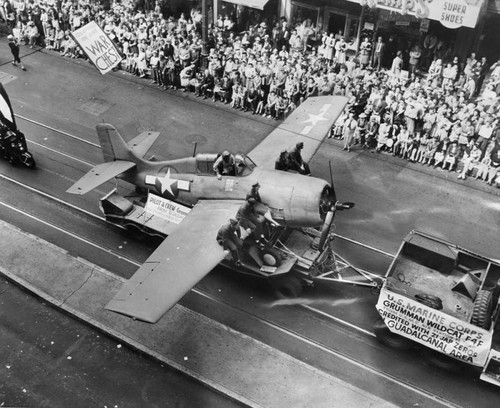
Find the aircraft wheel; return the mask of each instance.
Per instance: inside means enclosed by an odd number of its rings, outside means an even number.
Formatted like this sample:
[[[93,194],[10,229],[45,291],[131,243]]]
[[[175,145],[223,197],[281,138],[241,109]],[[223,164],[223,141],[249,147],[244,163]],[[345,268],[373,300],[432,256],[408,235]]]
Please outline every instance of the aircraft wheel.
[[[281,265],[282,259],[280,252],[273,248],[264,248],[261,252],[261,256],[263,261],[265,265],[270,266],[277,267]]]
[[[474,302],[473,311],[471,320],[471,324],[475,325],[486,330],[490,328],[492,312],[492,292],[487,290],[479,290],[477,293],[476,298]]]
[[[303,289],[300,279],[294,276],[282,276],[284,277],[275,278],[272,283],[273,286],[274,296],[279,299],[291,299],[296,298],[301,296]]]
[[[463,365],[457,360],[445,354],[439,352],[433,349],[425,349],[424,354],[428,362],[433,366],[447,372],[454,373],[458,372],[462,369]]]
[[[399,350],[408,350],[413,347],[413,342],[410,340],[398,334],[391,332],[389,328],[385,324],[383,319],[379,318],[375,324],[374,329],[375,334],[378,340],[383,344],[389,347]]]

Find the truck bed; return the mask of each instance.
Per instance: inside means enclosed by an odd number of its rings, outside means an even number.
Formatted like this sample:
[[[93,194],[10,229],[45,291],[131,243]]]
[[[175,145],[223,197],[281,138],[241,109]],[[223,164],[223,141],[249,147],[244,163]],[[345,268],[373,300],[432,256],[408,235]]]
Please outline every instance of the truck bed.
[[[387,278],[387,286],[397,292],[413,298],[418,294],[424,294],[436,296],[442,300],[443,308],[442,312],[448,314],[466,322],[469,322],[474,304],[472,299],[454,290],[452,290],[463,277],[465,273],[456,269],[452,269],[450,273],[442,273],[434,269],[422,265],[410,258],[403,255],[395,262],[393,273]]]

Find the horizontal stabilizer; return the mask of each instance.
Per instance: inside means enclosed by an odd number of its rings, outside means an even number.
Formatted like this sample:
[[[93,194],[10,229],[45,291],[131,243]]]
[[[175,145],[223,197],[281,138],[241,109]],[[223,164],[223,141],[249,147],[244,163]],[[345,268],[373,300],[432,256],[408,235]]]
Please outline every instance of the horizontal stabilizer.
[[[160,135],[160,132],[152,132],[148,131],[140,134],[133,139],[127,143],[130,148],[135,155],[139,157],[143,158]]]
[[[115,177],[136,166],[135,163],[127,161],[115,161],[111,162],[108,162],[97,165],[67,190],[68,193],[82,195],[96,188],[102,184]]]

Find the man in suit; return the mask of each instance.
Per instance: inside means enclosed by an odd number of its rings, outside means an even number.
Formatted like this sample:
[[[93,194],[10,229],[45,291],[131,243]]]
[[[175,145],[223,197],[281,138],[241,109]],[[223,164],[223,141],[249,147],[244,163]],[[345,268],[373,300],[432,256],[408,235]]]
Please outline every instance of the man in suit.
[[[372,65],[372,67],[374,67],[378,70],[380,70],[384,53],[385,49],[385,44],[383,41],[382,37],[378,37],[378,39],[373,49],[374,51]]]

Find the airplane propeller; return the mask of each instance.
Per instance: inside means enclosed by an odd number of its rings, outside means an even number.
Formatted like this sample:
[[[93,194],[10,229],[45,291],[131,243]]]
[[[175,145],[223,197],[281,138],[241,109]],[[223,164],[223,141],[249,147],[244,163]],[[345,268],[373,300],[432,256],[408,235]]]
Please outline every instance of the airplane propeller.
[[[323,250],[326,241],[329,235],[331,227],[332,226],[335,213],[338,210],[345,210],[350,209],[354,207],[354,202],[341,202],[337,201],[336,196],[335,189],[333,181],[333,174],[332,170],[331,161],[329,161],[330,179],[331,183],[330,187],[330,191],[328,195],[328,199],[325,197],[322,198],[321,206],[322,211],[326,214],[324,223],[322,227],[321,233],[318,245],[318,250]]]

